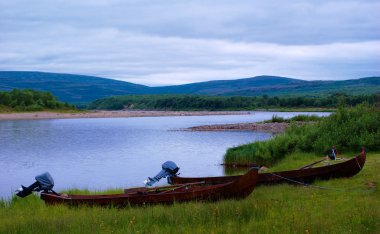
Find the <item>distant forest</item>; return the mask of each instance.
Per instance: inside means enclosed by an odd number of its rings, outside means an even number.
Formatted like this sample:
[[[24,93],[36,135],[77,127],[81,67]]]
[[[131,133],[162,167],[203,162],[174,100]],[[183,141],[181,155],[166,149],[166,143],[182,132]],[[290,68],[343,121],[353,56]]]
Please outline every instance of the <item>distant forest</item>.
[[[52,94],[48,92],[38,91],[27,89],[23,90],[17,89],[13,89],[12,91],[6,92],[0,92],[0,111],[39,111],[53,109],[51,110],[64,109],[74,109],[76,108],[72,105],[58,101]]]
[[[94,101],[87,107],[90,109],[113,110],[131,109],[154,110],[248,110],[266,108],[335,108],[340,104],[344,104],[350,106],[355,106],[358,104],[366,102],[372,105],[380,103],[380,94],[364,95],[353,96],[338,93],[323,97],[305,97],[301,96],[293,97],[271,97],[266,95],[255,97],[251,97],[233,96],[229,97],[221,96],[206,96],[184,95],[139,95],[119,96],[100,99]]]
[[[125,109],[148,110],[248,110],[274,108],[334,108],[341,104],[349,106],[355,106],[361,103],[366,103],[373,105],[380,106],[380,94],[362,95],[350,95],[337,93],[322,97],[307,97],[303,96],[279,97],[273,97],[266,95],[253,97],[237,96],[210,96],[188,95],[135,95],[117,96],[95,100],[86,106],[88,109],[109,110],[121,110]],[[59,101],[49,92],[38,91],[27,89],[23,90],[17,89],[7,92],[0,92],[0,111],[28,111],[57,110],[67,110],[76,109],[73,105]]]

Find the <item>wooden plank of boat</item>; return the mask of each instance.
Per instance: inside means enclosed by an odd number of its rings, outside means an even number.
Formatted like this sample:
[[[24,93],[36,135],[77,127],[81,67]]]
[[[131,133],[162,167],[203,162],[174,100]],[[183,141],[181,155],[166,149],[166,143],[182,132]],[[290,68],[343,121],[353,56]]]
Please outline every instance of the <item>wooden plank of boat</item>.
[[[267,185],[280,183],[285,182],[289,182],[288,179],[305,183],[309,183],[314,181],[315,179],[326,180],[331,178],[350,177],[360,172],[363,167],[365,163],[366,157],[366,153],[364,149],[363,149],[360,154],[356,156],[351,159],[341,163],[319,167],[277,172],[269,173],[259,173],[257,185]],[[224,176],[222,177],[200,177],[196,178],[176,177],[171,177],[171,184],[175,184],[192,183],[199,181],[204,181],[207,183],[225,183],[229,181],[234,180],[241,176]]]
[[[41,192],[41,198],[47,204],[89,205],[90,206],[98,205],[103,206],[114,206],[121,207],[131,205],[156,204],[169,204],[175,202],[183,202],[197,200],[206,200],[213,201],[232,198],[236,199],[248,196],[253,190],[256,184],[258,176],[258,173],[256,169],[251,169],[246,174],[235,179],[222,184],[209,184],[202,182],[187,183],[182,185],[167,186],[162,188],[142,188],[126,189],[124,194],[100,195],[59,195]]]

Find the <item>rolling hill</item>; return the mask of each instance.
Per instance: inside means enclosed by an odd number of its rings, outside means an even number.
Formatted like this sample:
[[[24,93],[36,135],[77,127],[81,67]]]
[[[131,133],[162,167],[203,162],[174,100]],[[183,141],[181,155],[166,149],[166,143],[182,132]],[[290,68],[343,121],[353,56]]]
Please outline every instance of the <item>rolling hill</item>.
[[[194,83],[182,85],[158,87],[152,87],[121,81],[91,76],[40,72],[0,71],[0,90],[23,89],[29,88],[38,90],[49,91],[63,101],[74,103],[90,102],[96,99],[112,96],[135,94],[191,94],[208,95],[231,96],[256,96],[265,94],[270,96],[293,95],[305,95],[309,96],[318,95],[322,95],[337,92],[343,92],[351,94],[363,94],[380,93],[380,77],[370,77],[357,79],[338,81],[308,81],[283,77],[271,76],[259,76],[250,78],[231,80],[222,80]]]
[[[0,90],[23,89],[32,89],[44,91],[48,91],[59,98],[59,100],[72,103],[90,102],[96,99],[111,96],[133,94],[142,94],[149,93],[150,88],[147,86],[140,85],[127,82],[97,77],[80,75],[64,74],[57,73],[35,72],[3,71],[0,71]]]
[[[363,94],[380,92],[380,77],[372,77],[357,79],[338,81],[308,81],[283,77],[269,76],[258,76],[256,77],[243,79],[231,80],[212,81],[181,85],[174,86],[158,87],[153,90],[157,93],[166,94],[199,94],[203,95],[244,96],[253,96],[264,95],[264,94],[272,96],[277,95],[321,95],[336,92],[343,92],[351,94]]]
[[[307,81],[283,77],[269,76],[257,76],[257,77],[241,79],[233,80],[222,80],[203,82],[187,84],[183,85],[171,86],[157,87],[154,91],[158,93],[185,94],[218,95],[233,94],[245,90],[251,89],[255,89],[259,90],[271,88],[272,89],[291,88],[307,84]]]

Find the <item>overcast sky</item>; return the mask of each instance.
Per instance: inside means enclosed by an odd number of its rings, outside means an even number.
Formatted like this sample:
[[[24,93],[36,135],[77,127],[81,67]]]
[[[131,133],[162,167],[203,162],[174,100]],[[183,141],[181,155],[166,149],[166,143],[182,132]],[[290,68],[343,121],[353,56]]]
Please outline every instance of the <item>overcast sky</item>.
[[[233,79],[251,77],[259,75],[274,75],[311,80],[338,80],[380,75],[380,0],[318,0],[312,1],[300,0],[278,1],[234,0],[186,0],[48,0],[0,0],[0,70],[16,70],[39,71],[93,75],[116,79],[153,86],[179,84],[220,79]]]

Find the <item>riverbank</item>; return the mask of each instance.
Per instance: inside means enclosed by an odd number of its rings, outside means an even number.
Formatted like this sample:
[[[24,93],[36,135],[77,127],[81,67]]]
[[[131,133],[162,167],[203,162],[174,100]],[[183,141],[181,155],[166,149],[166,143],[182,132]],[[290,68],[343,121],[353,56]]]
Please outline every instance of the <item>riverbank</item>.
[[[316,124],[308,124],[295,128],[290,127],[284,134],[280,134],[273,138],[267,141],[255,142],[231,148],[227,150],[224,159],[224,163],[233,164],[244,164],[257,163],[261,165],[273,165],[291,153],[296,151],[303,152],[313,152],[321,155],[325,155],[327,150],[333,145],[342,152],[353,151],[360,151],[360,146],[364,146],[369,150],[380,150],[379,142],[378,144],[380,125],[379,121],[380,113],[376,107],[367,105],[359,105],[355,107],[340,108],[336,113],[322,119]]]
[[[130,110],[126,111],[87,111],[75,113],[48,112],[28,112],[20,113],[16,112],[10,113],[0,113],[0,120],[23,120],[52,119],[63,119],[86,118],[117,118],[140,117],[148,117],[171,116],[195,116],[218,115],[242,115],[249,114],[249,111],[147,111],[137,110],[135,111]]]

